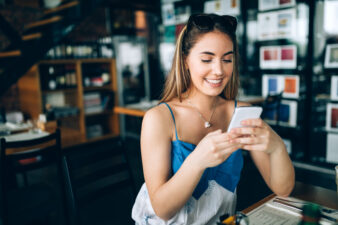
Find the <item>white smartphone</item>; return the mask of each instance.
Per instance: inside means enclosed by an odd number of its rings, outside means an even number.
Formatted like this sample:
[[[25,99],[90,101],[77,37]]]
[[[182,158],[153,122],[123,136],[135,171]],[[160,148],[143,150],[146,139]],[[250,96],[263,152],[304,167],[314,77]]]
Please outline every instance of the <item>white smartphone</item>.
[[[241,124],[241,121],[248,119],[254,119],[259,118],[262,112],[262,107],[256,106],[243,106],[241,107],[236,107],[230,122],[227,132],[229,132],[232,128],[243,127]]]

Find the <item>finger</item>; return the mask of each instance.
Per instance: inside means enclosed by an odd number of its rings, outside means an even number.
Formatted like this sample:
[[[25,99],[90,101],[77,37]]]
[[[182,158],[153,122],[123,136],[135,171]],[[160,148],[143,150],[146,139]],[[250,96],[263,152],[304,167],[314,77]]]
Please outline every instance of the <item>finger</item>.
[[[241,128],[233,128],[230,132],[234,134],[248,135],[253,134],[257,136],[260,136],[263,131],[263,128],[259,127],[243,127]]]
[[[234,149],[232,148],[238,149],[242,147],[244,145],[240,143],[232,143],[228,142],[224,142],[219,144],[218,143],[216,150],[216,151],[221,152],[228,149]]]
[[[229,142],[234,143],[247,144],[251,145],[256,144],[261,144],[263,140],[261,138],[257,137],[254,135],[249,135],[251,136],[242,137],[234,139]]]
[[[257,145],[243,145],[242,149],[252,151],[264,151],[264,145],[260,144],[255,144]]]
[[[230,133],[220,133],[222,134],[214,135],[213,137],[213,141],[216,143],[228,142],[229,141],[240,136],[240,134]]]
[[[229,147],[221,151],[221,154],[226,155],[228,154],[229,155],[238,150],[243,148],[243,146],[241,145],[235,145],[230,147]]]
[[[264,127],[265,125],[264,121],[262,119],[258,118],[259,119],[249,119],[241,121],[241,125],[246,126]]]

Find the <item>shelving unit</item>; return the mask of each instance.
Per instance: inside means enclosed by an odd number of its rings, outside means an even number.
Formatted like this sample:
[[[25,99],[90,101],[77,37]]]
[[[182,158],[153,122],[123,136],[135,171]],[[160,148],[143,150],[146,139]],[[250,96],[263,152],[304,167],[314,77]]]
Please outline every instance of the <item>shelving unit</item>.
[[[70,59],[44,60],[33,66],[26,75],[19,80],[18,85],[20,96],[20,104],[23,111],[29,114],[31,118],[37,119],[40,114],[44,114],[49,118],[57,120],[62,133],[62,143],[65,147],[85,142],[107,138],[114,136],[119,134],[119,124],[118,115],[113,111],[114,105],[118,105],[117,90],[116,65],[114,59],[99,59]]]

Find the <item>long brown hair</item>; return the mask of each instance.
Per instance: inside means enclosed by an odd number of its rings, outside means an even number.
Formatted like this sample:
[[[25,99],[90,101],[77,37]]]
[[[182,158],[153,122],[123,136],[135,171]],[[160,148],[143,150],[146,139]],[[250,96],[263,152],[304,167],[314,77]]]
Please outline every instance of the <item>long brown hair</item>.
[[[213,14],[200,14],[196,15],[192,15],[189,19],[188,22],[181,31],[177,39],[175,52],[171,69],[167,77],[160,102],[167,102],[177,97],[182,102],[182,94],[188,90],[191,84],[191,78],[189,73],[185,66],[185,62],[184,61],[190,52],[191,48],[196,44],[198,38],[202,35],[216,30],[228,35],[233,43],[233,50],[234,54],[233,61],[233,73],[223,92],[219,95],[226,99],[235,99],[238,93],[239,81],[239,65],[238,61],[239,57],[238,48],[235,31],[237,26],[237,21],[233,17],[227,16],[221,16]],[[207,28],[199,26],[194,20],[197,16],[200,21],[202,19],[203,25],[208,27]],[[222,21],[229,18],[233,21],[229,24],[229,21]],[[235,22],[235,24],[230,24]]]

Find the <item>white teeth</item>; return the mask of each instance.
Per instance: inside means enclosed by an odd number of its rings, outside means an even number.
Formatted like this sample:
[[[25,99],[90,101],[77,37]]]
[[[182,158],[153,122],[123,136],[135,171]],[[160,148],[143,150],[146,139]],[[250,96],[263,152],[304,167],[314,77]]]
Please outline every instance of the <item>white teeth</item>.
[[[207,81],[208,82],[213,84],[217,84],[221,82],[222,80],[223,79],[215,80],[206,79]]]

